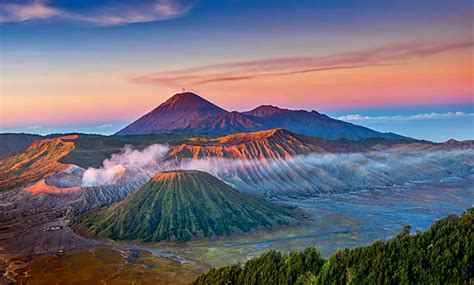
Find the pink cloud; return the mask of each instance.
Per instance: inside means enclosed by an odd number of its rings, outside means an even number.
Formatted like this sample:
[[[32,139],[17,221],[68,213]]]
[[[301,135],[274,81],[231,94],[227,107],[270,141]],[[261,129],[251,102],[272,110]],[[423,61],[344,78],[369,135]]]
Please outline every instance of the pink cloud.
[[[460,49],[472,48],[474,44],[472,41],[456,41],[458,42],[428,44],[416,43],[395,43],[368,49],[319,57],[297,57],[279,58],[208,65],[187,69],[166,71],[136,76],[131,78],[132,83],[174,86],[196,86],[218,82],[247,80],[256,78],[293,75],[298,74],[343,69],[348,69],[395,64],[401,64],[405,61]]]
[[[43,3],[39,1],[29,3],[25,4],[18,4],[0,3],[0,23],[5,22],[24,21],[36,19],[41,19],[48,18],[56,16],[61,15],[62,12],[60,10],[50,7]]]
[[[188,13],[194,5],[194,1],[182,3],[180,0],[164,0],[134,1],[125,2],[115,1],[105,1],[90,2],[89,7],[83,11],[71,9],[54,5],[54,1],[38,0],[27,0],[20,3],[0,3],[0,24],[4,23],[28,21],[42,19],[55,18],[59,20],[78,22],[93,25],[106,26],[126,24],[131,23],[148,22],[169,19],[179,17]]]

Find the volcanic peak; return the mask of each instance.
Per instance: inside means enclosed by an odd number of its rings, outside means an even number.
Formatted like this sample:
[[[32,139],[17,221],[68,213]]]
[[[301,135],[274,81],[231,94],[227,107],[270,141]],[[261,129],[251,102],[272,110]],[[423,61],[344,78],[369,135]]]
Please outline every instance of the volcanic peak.
[[[200,175],[204,175],[208,173],[196,170],[171,170],[169,171],[165,171],[156,173],[153,177],[152,180],[153,182],[160,183],[166,181],[170,181],[174,179],[182,179],[187,177],[185,176]]]
[[[223,109],[208,101],[196,94],[191,92],[185,92],[183,93],[178,93],[173,96],[160,105],[158,108],[165,108],[169,110],[198,109],[205,108],[209,108],[218,110],[223,113],[228,112]]]
[[[287,210],[270,204],[239,192],[217,178],[205,172],[193,170],[189,171],[171,171],[158,173],[148,182],[144,184],[125,199],[117,204],[90,214],[86,214],[75,223],[81,225],[93,234],[120,240],[135,240],[152,241],[173,240],[186,241],[196,238],[229,235],[235,232],[245,232],[260,228],[270,228],[276,226],[288,224],[292,219]]]

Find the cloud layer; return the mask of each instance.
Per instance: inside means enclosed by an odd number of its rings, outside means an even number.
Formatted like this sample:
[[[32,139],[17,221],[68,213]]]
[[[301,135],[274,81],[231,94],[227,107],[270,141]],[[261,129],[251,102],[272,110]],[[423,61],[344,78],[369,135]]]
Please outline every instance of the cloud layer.
[[[168,19],[183,16],[193,7],[193,0],[156,0],[134,1],[130,0],[118,1],[109,0],[99,1],[78,1],[76,4],[71,1],[22,0],[18,1],[12,0],[0,3],[0,23],[18,22],[53,18],[70,21],[80,22],[92,25],[101,25],[105,26],[144,22],[148,22]]]
[[[449,112],[445,113],[427,113],[412,115],[404,116],[400,115],[390,116],[363,116],[359,114],[354,114],[342,116],[337,118],[337,119],[345,121],[356,122],[381,122],[400,121],[423,120],[453,119],[458,118],[467,118],[469,117],[474,118],[474,113],[454,112]]]
[[[318,57],[299,57],[277,58],[270,59],[208,65],[187,69],[166,71],[142,75],[131,78],[132,82],[142,84],[164,85],[177,87],[184,86],[195,86],[217,82],[245,80],[264,77],[285,76],[307,73],[341,69],[349,69],[374,66],[400,64],[408,60],[424,57],[455,50],[472,48],[474,45],[473,41],[457,41],[455,42],[425,44],[427,43],[396,43],[363,50]]]

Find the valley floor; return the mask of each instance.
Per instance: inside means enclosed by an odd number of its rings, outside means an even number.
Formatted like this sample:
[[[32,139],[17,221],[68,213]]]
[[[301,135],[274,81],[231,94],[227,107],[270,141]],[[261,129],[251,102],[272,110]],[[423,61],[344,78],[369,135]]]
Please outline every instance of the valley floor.
[[[17,221],[28,221],[28,225],[21,225],[4,216],[5,212],[1,212],[0,246],[2,246],[0,267],[6,271],[5,278],[16,281],[25,281],[31,284],[50,284],[54,279],[73,282],[118,284],[133,280],[145,284],[186,283],[192,280],[200,273],[212,267],[244,261],[271,249],[286,251],[314,246],[326,257],[339,248],[367,245],[375,240],[389,238],[401,231],[403,225],[410,224],[413,230],[425,230],[437,219],[450,214],[460,214],[466,209],[474,205],[474,178],[445,177],[437,181],[419,181],[396,188],[383,188],[340,194],[321,194],[315,198],[278,200],[283,203],[301,208],[311,215],[312,222],[301,226],[269,231],[259,231],[245,235],[222,238],[215,240],[204,240],[185,243],[157,243],[153,244],[121,243],[104,240],[94,240],[76,234],[68,228],[64,217],[43,212],[31,212]],[[2,207],[15,208],[7,196],[17,193],[3,194]],[[12,253],[11,248],[22,249]],[[50,226],[61,225],[58,229]]]

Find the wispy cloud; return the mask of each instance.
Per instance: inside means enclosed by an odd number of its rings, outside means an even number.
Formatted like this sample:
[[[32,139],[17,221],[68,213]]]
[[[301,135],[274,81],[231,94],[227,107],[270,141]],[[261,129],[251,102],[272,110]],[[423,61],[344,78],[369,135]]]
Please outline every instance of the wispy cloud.
[[[52,17],[57,16],[63,13],[59,10],[54,8],[46,5],[46,4],[39,1],[32,1],[34,2],[20,4],[16,3],[0,3],[0,23],[5,22],[11,22],[24,21],[36,19],[43,19]]]
[[[410,60],[455,50],[471,48],[474,46],[473,41],[458,41],[445,43],[399,43],[389,44],[373,48],[350,52],[318,57],[295,57],[279,58],[208,65],[188,69],[165,71],[131,77],[132,82],[140,84],[146,84],[175,86],[193,86],[219,82],[246,80],[264,77],[289,76],[298,74],[343,69],[352,69],[373,66],[400,64]]]
[[[338,117],[339,120],[347,121],[352,122],[381,122],[400,121],[423,120],[434,120],[445,119],[466,118],[471,117],[469,118],[474,118],[474,113],[454,112],[449,112],[445,113],[427,113],[412,115],[404,116],[400,115],[390,116],[363,116],[359,114],[354,114]]]
[[[101,129],[110,128],[114,126],[111,124],[103,124],[101,125],[100,125],[96,128]]]
[[[26,127],[26,129],[33,130],[37,130],[42,128],[42,126],[40,125],[32,125],[34,126],[30,126]]]
[[[88,1],[79,5],[68,3],[68,1],[25,0],[21,1],[8,1],[0,3],[0,23],[18,22],[54,18],[61,20],[74,21],[94,25],[101,25],[105,26],[126,24],[130,23],[147,22],[176,18],[187,14],[194,5],[194,0],[156,0],[134,1],[129,0],[121,1],[103,0],[105,1]]]

